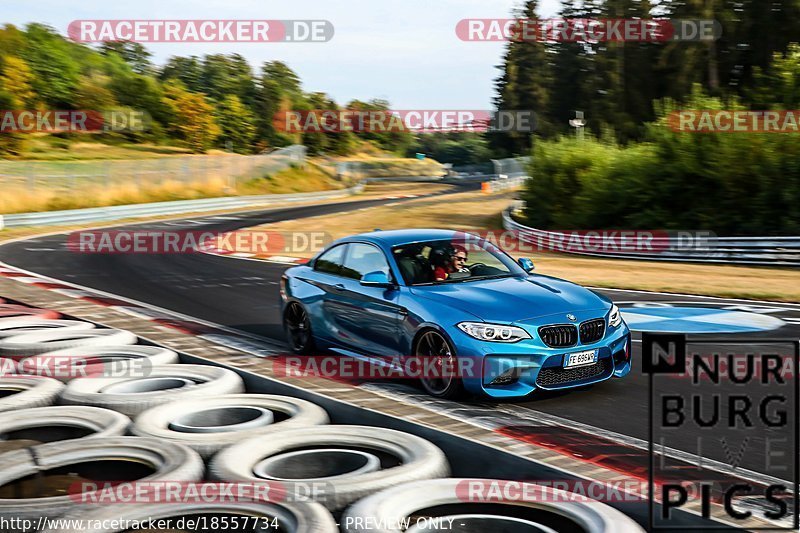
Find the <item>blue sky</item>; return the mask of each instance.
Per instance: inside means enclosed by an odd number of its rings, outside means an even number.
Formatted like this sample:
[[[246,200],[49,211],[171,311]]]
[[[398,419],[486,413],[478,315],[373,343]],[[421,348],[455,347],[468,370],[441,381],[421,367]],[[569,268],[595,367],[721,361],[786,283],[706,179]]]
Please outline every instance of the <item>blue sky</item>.
[[[262,44],[250,43],[168,43],[147,45],[159,65],[172,55],[200,55],[208,53],[241,53],[254,67],[268,60],[284,60],[301,76],[305,90],[326,92],[342,103],[350,99],[385,98],[397,109],[489,109],[493,93],[493,80],[499,72],[493,67],[500,62],[504,44],[497,42],[462,42],[454,35],[457,21],[464,18],[507,18],[523,0],[254,0],[141,0],[116,2],[112,0],[71,2],[60,0],[4,1],[2,21],[22,26],[31,22],[47,23],[65,35],[70,22],[77,19],[325,19],[333,22],[336,34],[329,43]],[[556,16],[560,0],[540,0],[540,17]]]

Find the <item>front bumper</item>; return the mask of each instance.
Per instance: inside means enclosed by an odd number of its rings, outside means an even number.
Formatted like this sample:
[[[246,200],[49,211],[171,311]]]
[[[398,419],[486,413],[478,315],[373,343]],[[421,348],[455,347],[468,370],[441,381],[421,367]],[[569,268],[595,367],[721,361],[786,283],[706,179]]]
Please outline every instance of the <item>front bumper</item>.
[[[471,364],[466,366],[476,371],[461,373],[464,386],[470,393],[497,398],[512,398],[525,396],[536,390],[557,390],[583,386],[604,381],[613,377],[624,377],[631,371],[631,334],[624,322],[621,326],[607,330],[603,339],[593,344],[580,344],[567,348],[548,348],[538,339],[531,339],[512,344],[485,342],[472,339],[464,334],[457,336],[456,351],[460,360],[468,360]],[[566,354],[585,351],[593,349],[598,350],[598,362],[592,365],[564,369],[563,365]]]

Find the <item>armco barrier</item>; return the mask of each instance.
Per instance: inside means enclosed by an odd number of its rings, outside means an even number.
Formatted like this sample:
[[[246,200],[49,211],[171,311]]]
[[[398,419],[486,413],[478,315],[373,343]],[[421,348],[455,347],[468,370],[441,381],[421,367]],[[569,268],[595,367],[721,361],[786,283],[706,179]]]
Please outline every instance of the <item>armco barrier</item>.
[[[643,251],[627,252],[575,250],[563,249],[565,253],[599,257],[635,259],[657,261],[712,263],[770,266],[800,267],[800,237],[715,237],[704,247],[689,248],[675,247],[669,239],[653,238],[653,247],[658,252],[647,252]],[[568,237],[561,233],[541,230],[525,226],[512,219],[512,212],[515,206],[511,206],[503,214],[503,225],[506,230],[514,231],[522,242],[531,244],[564,242]]]

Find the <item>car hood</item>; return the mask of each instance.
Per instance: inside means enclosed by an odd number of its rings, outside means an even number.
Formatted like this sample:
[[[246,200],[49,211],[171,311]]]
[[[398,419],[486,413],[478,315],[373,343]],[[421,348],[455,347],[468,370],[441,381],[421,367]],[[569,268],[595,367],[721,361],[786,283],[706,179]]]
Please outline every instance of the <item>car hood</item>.
[[[477,316],[485,321],[507,323],[524,321],[555,314],[577,313],[581,311],[610,308],[610,303],[592,291],[570,282],[556,278],[538,275],[518,277],[411,287],[411,291],[414,296],[423,298],[455,308]]]

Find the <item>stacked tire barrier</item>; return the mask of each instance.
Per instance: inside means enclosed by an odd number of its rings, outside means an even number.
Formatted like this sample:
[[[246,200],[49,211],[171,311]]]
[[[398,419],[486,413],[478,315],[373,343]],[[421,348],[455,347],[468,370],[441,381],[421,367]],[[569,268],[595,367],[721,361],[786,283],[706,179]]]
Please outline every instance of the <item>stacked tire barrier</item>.
[[[14,532],[46,531],[52,533],[118,533],[131,529],[131,524],[159,520],[171,530],[185,530],[178,520],[199,520],[191,530],[275,531],[305,533],[332,533],[338,531],[416,532],[445,530],[478,532],[517,531],[633,532],[642,530],[624,515],[599,502],[560,504],[514,502],[485,508],[466,501],[457,489],[464,480],[448,479],[451,468],[442,450],[424,438],[400,431],[371,426],[331,425],[327,411],[313,402],[287,396],[247,393],[241,376],[224,367],[180,363],[177,352],[143,343],[132,333],[71,319],[54,312],[0,301],[0,515]],[[199,499],[176,501],[168,499],[124,500],[107,499],[133,483],[138,489],[163,485],[175,488],[244,485],[267,490],[237,501]],[[64,528],[48,525],[36,530],[41,518],[63,518]]]

